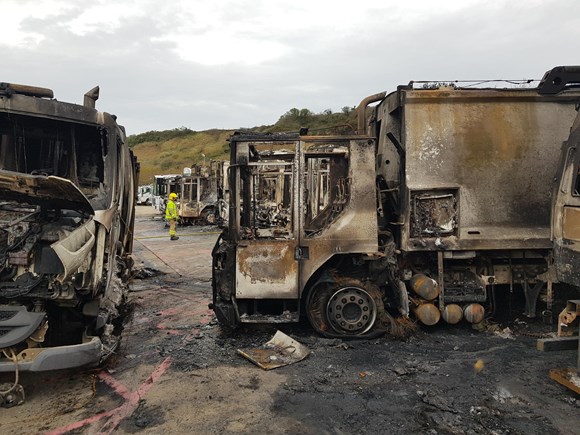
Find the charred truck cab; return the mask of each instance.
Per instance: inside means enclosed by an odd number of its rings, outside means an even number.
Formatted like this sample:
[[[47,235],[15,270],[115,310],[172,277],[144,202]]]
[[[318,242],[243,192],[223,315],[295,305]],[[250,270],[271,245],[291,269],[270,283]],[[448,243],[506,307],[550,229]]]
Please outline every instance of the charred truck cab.
[[[383,93],[364,98],[359,107],[359,136],[347,137],[236,135],[231,138],[230,192],[230,221],[213,250],[213,307],[219,320],[226,324],[297,321],[303,313],[321,334],[369,336],[394,326],[393,317],[413,316],[427,326],[443,320],[448,323],[477,323],[501,309],[514,291],[524,295],[526,316],[536,316],[538,293],[545,293],[544,314],[549,315],[558,268],[554,266],[551,219],[555,185],[563,143],[567,141],[580,101],[580,90],[566,87],[553,95],[540,95],[537,89],[484,89],[432,86],[415,88],[411,83],[388,95]],[[575,210],[567,210],[567,239],[580,240]],[[565,160],[577,162],[576,152],[564,147]],[[577,179],[577,163],[568,176]],[[379,103],[370,110],[366,107],[373,102]]]
[[[376,282],[369,279],[371,268],[380,263],[387,270],[385,247],[379,248],[379,243],[389,243],[377,238],[376,200],[374,166],[375,153],[375,139],[362,136],[349,137],[345,136],[329,137],[279,135],[250,135],[238,134],[231,137],[231,158],[229,170],[229,226],[219,238],[213,253],[213,268],[214,308],[219,320],[226,324],[299,321],[303,303],[314,327],[321,332],[341,334],[364,334],[373,327],[383,305],[381,294]],[[328,303],[331,310],[343,310],[342,321],[326,313]],[[344,298],[355,302],[339,306]],[[309,288],[307,300],[302,297]]]
[[[125,144],[125,132],[112,115],[94,110],[98,87],[85,94],[84,106],[56,101],[51,90],[1,82],[0,87],[0,371],[41,371],[96,364],[113,352],[117,345],[122,304],[126,295],[126,282],[132,266],[131,254],[138,167],[132,153]]]
[[[563,143],[554,192],[552,212],[552,238],[554,246],[554,271],[557,280],[580,288],[580,129],[580,113],[578,113],[572,126],[568,139]],[[573,86],[580,89],[580,66],[562,66],[554,68],[546,73],[539,85],[539,93],[546,95],[556,95]],[[580,108],[580,101],[576,106],[577,113]]]
[[[187,173],[184,169],[184,175],[178,178],[178,213],[181,224],[192,224],[199,223],[208,225],[212,225],[224,220],[220,213],[224,208],[223,202],[224,182],[223,178],[224,170],[227,166],[226,162],[211,160],[209,166],[205,165],[193,165],[191,168],[187,168]]]

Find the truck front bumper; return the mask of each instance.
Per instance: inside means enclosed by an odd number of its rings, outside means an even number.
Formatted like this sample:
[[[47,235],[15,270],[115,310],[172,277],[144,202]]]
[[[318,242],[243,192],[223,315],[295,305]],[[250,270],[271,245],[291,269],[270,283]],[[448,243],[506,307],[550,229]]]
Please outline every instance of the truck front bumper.
[[[81,344],[48,348],[35,348],[27,349],[18,354],[18,371],[26,371],[35,372],[56,370],[87,366],[93,366],[98,365],[103,354],[103,345],[101,341],[98,337],[92,337],[90,341]],[[16,369],[16,363],[8,358],[0,358],[0,372],[14,372]]]

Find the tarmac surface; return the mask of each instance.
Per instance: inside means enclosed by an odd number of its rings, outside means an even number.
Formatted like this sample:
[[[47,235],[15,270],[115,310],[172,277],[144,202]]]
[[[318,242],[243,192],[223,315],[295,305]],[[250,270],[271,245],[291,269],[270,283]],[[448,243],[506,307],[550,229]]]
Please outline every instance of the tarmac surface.
[[[27,394],[24,405],[0,410],[0,434],[118,434],[378,434],[537,434],[580,434],[580,397],[548,378],[549,369],[574,366],[577,351],[537,352],[536,338],[553,332],[557,326],[521,320],[477,331],[468,325],[427,327],[403,341],[386,337],[368,341],[327,339],[316,335],[307,324],[254,327],[230,331],[219,326],[207,306],[211,299],[211,250],[218,235],[215,227],[178,227],[179,240],[170,242],[167,228],[148,206],[139,206],[136,224],[134,249],[135,267],[142,277],[132,280],[130,296],[133,314],[126,320],[121,348],[102,367],[35,374],[23,373],[19,379]],[[240,356],[236,350],[256,347],[271,339],[278,328],[307,347],[312,353],[302,361],[266,372]],[[0,382],[12,382],[9,374],[2,374]]]

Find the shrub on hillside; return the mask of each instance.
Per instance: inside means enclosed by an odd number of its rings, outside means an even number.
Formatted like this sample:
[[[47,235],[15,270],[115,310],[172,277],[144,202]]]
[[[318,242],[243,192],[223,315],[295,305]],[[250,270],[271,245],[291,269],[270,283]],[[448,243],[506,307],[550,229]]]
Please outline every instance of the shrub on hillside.
[[[161,142],[176,138],[185,136],[196,133],[196,132],[186,127],[182,127],[176,128],[170,130],[158,131],[150,131],[136,135],[132,135],[128,136],[127,141],[128,144],[131,148],[138,144],[146,142]]]

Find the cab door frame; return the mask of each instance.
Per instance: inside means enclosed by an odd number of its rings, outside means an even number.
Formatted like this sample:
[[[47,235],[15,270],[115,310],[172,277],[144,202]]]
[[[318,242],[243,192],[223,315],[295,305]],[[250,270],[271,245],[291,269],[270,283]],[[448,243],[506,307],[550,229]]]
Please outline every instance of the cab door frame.
[[[551,233],[553,244],[554,267],[558,281],[580,287],[580,148],[580,113],[574,122],[569,139],[563,144],[561,163],[559,167],[559,172],[556,178],[557,186],[553,200]]]
[[[253,151],[247,147],[263,145],[257,140],[254,145],[246,142],[237,142],[233,151],[238,162],[230,194],[234,194],[234,202],[230,213],[236,238],[235,283],[235,300],[245,299],[258,300],[262,299],[298,300],[300,289],[300,273],[298,252],[300,231],[300,216],[296,204],[300,204],[300,190],[299,186],[301,143],[297,140],[287,142],[283,145],[294,148],[291,152],[280,154],[278,159],[274,154],[269,160],[252,161]],[[289,221],[286,226],[282,224],[269,228],[257,222],[258,214],[269,210],[260,203],[261,193],[256,191],[268,188],[260,183],[271,180],[272,191],[266,192],[274,201],[274,205],[281,213],[283,208],[289,210]],[[239,319],[243,322],[250,319]],[[277,212],[270,209],[271,214]],[[283,187],[289,182],[290,186]]]

